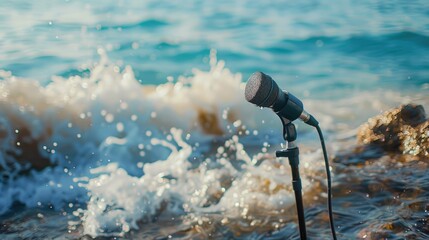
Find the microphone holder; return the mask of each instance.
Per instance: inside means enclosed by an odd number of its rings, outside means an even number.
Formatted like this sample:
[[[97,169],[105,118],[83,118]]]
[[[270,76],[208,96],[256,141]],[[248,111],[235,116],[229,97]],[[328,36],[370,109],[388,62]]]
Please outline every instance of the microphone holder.
[[[280,117],[283,125],[283,137],[287,144],[287,149],[283,149],[279,151],[276,151],[276,157],[287,157],[289,161],[291,167],[292,177],[292,183],[295,196],[297,211],[299,224],[300,236],[301,240],[306,240],[307,238],[304,210],[302,198],[302,187],[300,175],[299,170],[299,149],[295,142],[297,135],[295,126],[292,122],[287,119]]]

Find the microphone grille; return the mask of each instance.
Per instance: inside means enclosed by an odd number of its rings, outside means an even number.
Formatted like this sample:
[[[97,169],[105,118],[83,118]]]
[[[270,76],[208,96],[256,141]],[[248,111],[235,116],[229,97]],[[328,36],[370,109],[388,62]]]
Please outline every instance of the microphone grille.
[[[249,102],[262,107],[267,107],[271,106],[274,102],[277,96],[278,92],[278,88],[277,84],[273,81],[271,77],[261,72],[256,72],[250,76],[246,85],[245,90],[245,99]]]

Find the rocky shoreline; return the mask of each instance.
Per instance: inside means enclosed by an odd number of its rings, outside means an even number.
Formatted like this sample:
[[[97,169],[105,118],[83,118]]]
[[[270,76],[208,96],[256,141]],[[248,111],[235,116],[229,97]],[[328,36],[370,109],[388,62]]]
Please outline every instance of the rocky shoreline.
[[[381,147],[384,151],[395,153],[414,156],[421,158],[429,158],[429,121],[426,117],[425,111],[422,105],[408,104],[393,109],[375,117],[369,119],[367,123],[363,124],[359,129],[357,135],[357,139],[359,143],[367,145],[373,145]]]

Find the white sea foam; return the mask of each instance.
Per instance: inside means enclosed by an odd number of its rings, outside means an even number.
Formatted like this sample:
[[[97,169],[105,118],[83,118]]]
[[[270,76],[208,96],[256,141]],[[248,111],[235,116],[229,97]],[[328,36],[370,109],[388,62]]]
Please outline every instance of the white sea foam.
[[[93,236],[108,235],[122,235],[130,230],[139,228],[139,221],[149,221],[153,217],[162,213],[174,214],[178,215],[188,213],[196,215],[209,212],[221,212],[227,218],[236,219],[254,213],[263,213],[269,211],[281,211],[293,204],[290,183],[290,174],[286,165],[272,159],[264,161],[260,166],[254,166],[241,157],[234,161],[243,160],[247,163],[238,168],[233,166],[228,158],[211,159],[204,162],[197,168],[191,169],[190,159],[192,148],[182,140],[182,130],[172,129],[171,133],[179,148],[177,149],[169,143],[161,140],[155,140],[153,144],[162,144],[173,150],[167,159],[145,164],[144,169],[145,175],[139,178],[128,175],[124,169],[118,168],[117,164],[113,163],[95,170],[99,176],[89,180],[85,186],[89,193],[90,197],[86,210],[78,210],[76,214],[81,216],[85,234],[89,234]],[[240,152],[241,144],[236,141],[228,147]],[[318,159],[304,157],[307,161],[314,162]],[[309,186],[309,181],[304,177],[304,187]],[[216,163],[215,167],[208,167],[211,163]],[[210,200],[217,197],[220,202]]]
[[[127,67],[120,73],[119,68],[109,63],[103,51],[100,51],[101,57],[100,62],[94,66],[89,77],[74,76],[69,78],[54,77],[52,82],[43,88],[36,81],[14,77],[10,72],[1,71],[0,119],[1,145],[0,162],[3,180],[0,185],[3,194],[0,198],[0,213],[6,212],[14,202],[19,201],[28,206],[49,205],[59,208],[69,201],[87,201],[86,188],[79,187],[72,179],[76,177],[94,177],[89,169],[115,162],[128,173],[135,176],[143,175],[139,165],[167,157],[174,146],[169,148],[152,146],[151,141],[153,137],[170,139],[169,130],[173,127],[179,128],[186,132],[186,139],[191,145],[195,145],[192,151],[195,156],[209,147],[214,135],[230,136],[237,133],[244,134],[243,126],[235,127],[231,123],[245,116],[256,116],[257,109],[242,102],[243,85],[239,74],[233,74],[225,68],[222,61],[217,62],[213,52],[210,72],[194,70],[194,76],[189,78],[181,78],[175,83],[168,82],[157,87],[142,85],[135,78],[131,67]],[[41,159],[55,166],[34,172],[29,164],[17,164],[18,159],[25,162],[37,162]],[[23,175],[18,172],[30,171]],[[252,117],[249,123],[256,122]]]

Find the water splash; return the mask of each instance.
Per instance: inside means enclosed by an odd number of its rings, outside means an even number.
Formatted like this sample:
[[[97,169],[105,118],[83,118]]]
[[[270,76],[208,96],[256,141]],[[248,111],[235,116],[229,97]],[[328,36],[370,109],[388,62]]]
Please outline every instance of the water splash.
[[[94,174],[89,170],[113,163],[133,176],[144,175],[140,168],[136,167],[168,156],[173,147],[167,148],[152,145],[151,138],[168,139],[169,130],[173,127],[181,129],[185,132],[187,141],[192,147],[192,155],[198,155],[210,148],[210,141],[217,136],[224,138],[240,132],[242,128],[234,127],[232,123],[245,115],[255,115],[252,106],[245,105],[241,99],[243,85],[239,74],[233,74],[224,67],[224,62],[217,61],[213,50],[210,70],[206,72],[195,69],[193,77],[180,77],[176,83],[170,82],[157,86],[141,85],[135,78],[131,67],[127,66],[121,71],[118,66],[110,63],[103,50],[99,50],[100,61],[92,67],[89,77],[73,76],[68,78],[54,77],[51,83],[43,87],[37,82],[30,79],[21,79],[5,71],[0,71],[0,106],[2,114],[0,116],[0,143],[3,150],[0,154],[0,164],[2,181],[0,185],[2,192],[0,213],[6,213],[15,202],[20,202],[28,207],[49,206],[59,209],[71,201],[86,202],[88,198],[86,195],[87,189],[78,185],[73,179],[84,177],[91,179]]]
[[[171,133],[178,148],[166,141],[154,138],[151,143],[169,148],[171,152],[167,159],[145,164],[143,170],[145,174],[141,177],[132,177],[115,163],[92,170],[92,174],[99,174],[99,176],[91,179],[84,185],[88,191],[90,198],[87,205],[87,209],[79,209],[75,214],[81,216],[85,234],[93,236],[107,236],[116,235],[121,236],[133,229],[138,229],[153,218],[162,214],[177,216],[192,215],[194,220],[206,213],[221,212],[224,216],[223,221],[234,219],[248,218],[253,227],[259,220],[256,216],[274,212],[278,215],[286,215],[285,210],[293,204],[293,196],[289,178],[290,174],[285,165],[272,159],[265,161],[259,166],[252,166],[250,157],[242,154],[237,154],[235,161],[244,161],[245,165],[241,167],[234,166],[229,158],[224,157],[206,160],[196,168],[192,168],[190,161],[192,148],[182,140],[182,130],[172,128]],[[238,137],[234,135],[230,148],[237,152],[243,152],[242,146],[238,141]],[[304,186],[308,186],[309,182],[304,177]]]

